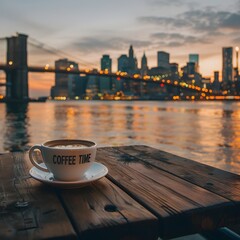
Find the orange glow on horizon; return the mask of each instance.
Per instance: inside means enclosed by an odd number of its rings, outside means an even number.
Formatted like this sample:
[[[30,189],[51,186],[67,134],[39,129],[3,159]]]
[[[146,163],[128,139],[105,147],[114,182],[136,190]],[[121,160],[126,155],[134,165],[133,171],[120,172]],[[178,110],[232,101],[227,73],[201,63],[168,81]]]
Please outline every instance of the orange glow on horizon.
[[[54,85],[54,74],[50,73],[29,73],[29,82],[28,80],[29,88],[29,93],[30,97],[47,96],[49,96],[51,87]]]

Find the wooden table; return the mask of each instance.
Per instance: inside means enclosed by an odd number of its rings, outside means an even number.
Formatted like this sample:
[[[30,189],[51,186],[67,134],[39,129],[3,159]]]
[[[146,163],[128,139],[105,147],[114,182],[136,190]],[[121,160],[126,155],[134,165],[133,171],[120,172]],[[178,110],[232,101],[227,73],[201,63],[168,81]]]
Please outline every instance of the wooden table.
[[[97,154],[97,160],[107,166],[110,174],[100,180],[85,187],[77,189],[58,189],[47,186],[33,179],[29,175],[30,164],[27,153],[12,153],[0,155],[0,177],[1,181],[0,198],[0,239],[131,239],[155,239],[159,236],[166,239],[198,232],[213,230],[223,226],[239,223],[240,219],[240,176],[145,146],[128,146],[99,148]]]

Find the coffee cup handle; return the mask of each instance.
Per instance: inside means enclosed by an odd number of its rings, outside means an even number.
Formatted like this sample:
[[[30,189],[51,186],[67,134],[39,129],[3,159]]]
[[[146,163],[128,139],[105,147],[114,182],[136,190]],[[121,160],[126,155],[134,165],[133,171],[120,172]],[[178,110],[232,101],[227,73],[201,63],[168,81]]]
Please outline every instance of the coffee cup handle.
[[[39,150],[41,153],[42,156],[41,147],[41,145],[34,145],[34,146],[30,148],[29,153],[29,158],[31,162],[34,166],[40,170],[45,172],[49,172],[49,170],[45,167],[41,166],[38,162],[35,161],[34,156],[34,152],[35,150]]]

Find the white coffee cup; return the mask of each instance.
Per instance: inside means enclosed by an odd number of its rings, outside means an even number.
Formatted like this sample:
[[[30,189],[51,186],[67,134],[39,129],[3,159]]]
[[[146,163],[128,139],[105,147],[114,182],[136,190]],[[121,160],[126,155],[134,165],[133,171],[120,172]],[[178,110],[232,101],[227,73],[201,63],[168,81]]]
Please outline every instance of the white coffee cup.
[[[81,179],[86,171],[87,171],[95,161],[97,146],[98,145],[94,142],[86,140],[77,140],[64,139],[60,140],[56,140],[48,141],[39,145],[34,145],[29,151],[29,156],[30,160],[35,167],[43,171],[48,172],[52,172],[56,180],[65,181],[76,181]],[[46,168],[41,164],[36,161],[34,151],[41,151],[42,159],[46,166]]]

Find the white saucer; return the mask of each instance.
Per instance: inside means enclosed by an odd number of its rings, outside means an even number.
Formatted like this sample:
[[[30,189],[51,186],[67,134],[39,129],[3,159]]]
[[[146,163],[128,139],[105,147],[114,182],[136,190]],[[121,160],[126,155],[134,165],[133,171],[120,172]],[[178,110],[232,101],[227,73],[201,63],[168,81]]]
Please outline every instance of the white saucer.
[[[107,167],[102,164],[98,162],[94,162],[91,167],[87,170],[82,179],[81,179],[77,181],[63,181],[55,180],[52,173],[44,172],[35,167],[32,167],[29,172],[30,175],[35,179],[46,184],[47,184],[51,185],[55,187],[66,188],[79,188],[88,185],[88,184],[98,180],[103,177],[108,173],[108,171]],[[46,165],[44,164],[42,163],[42,165]]]

